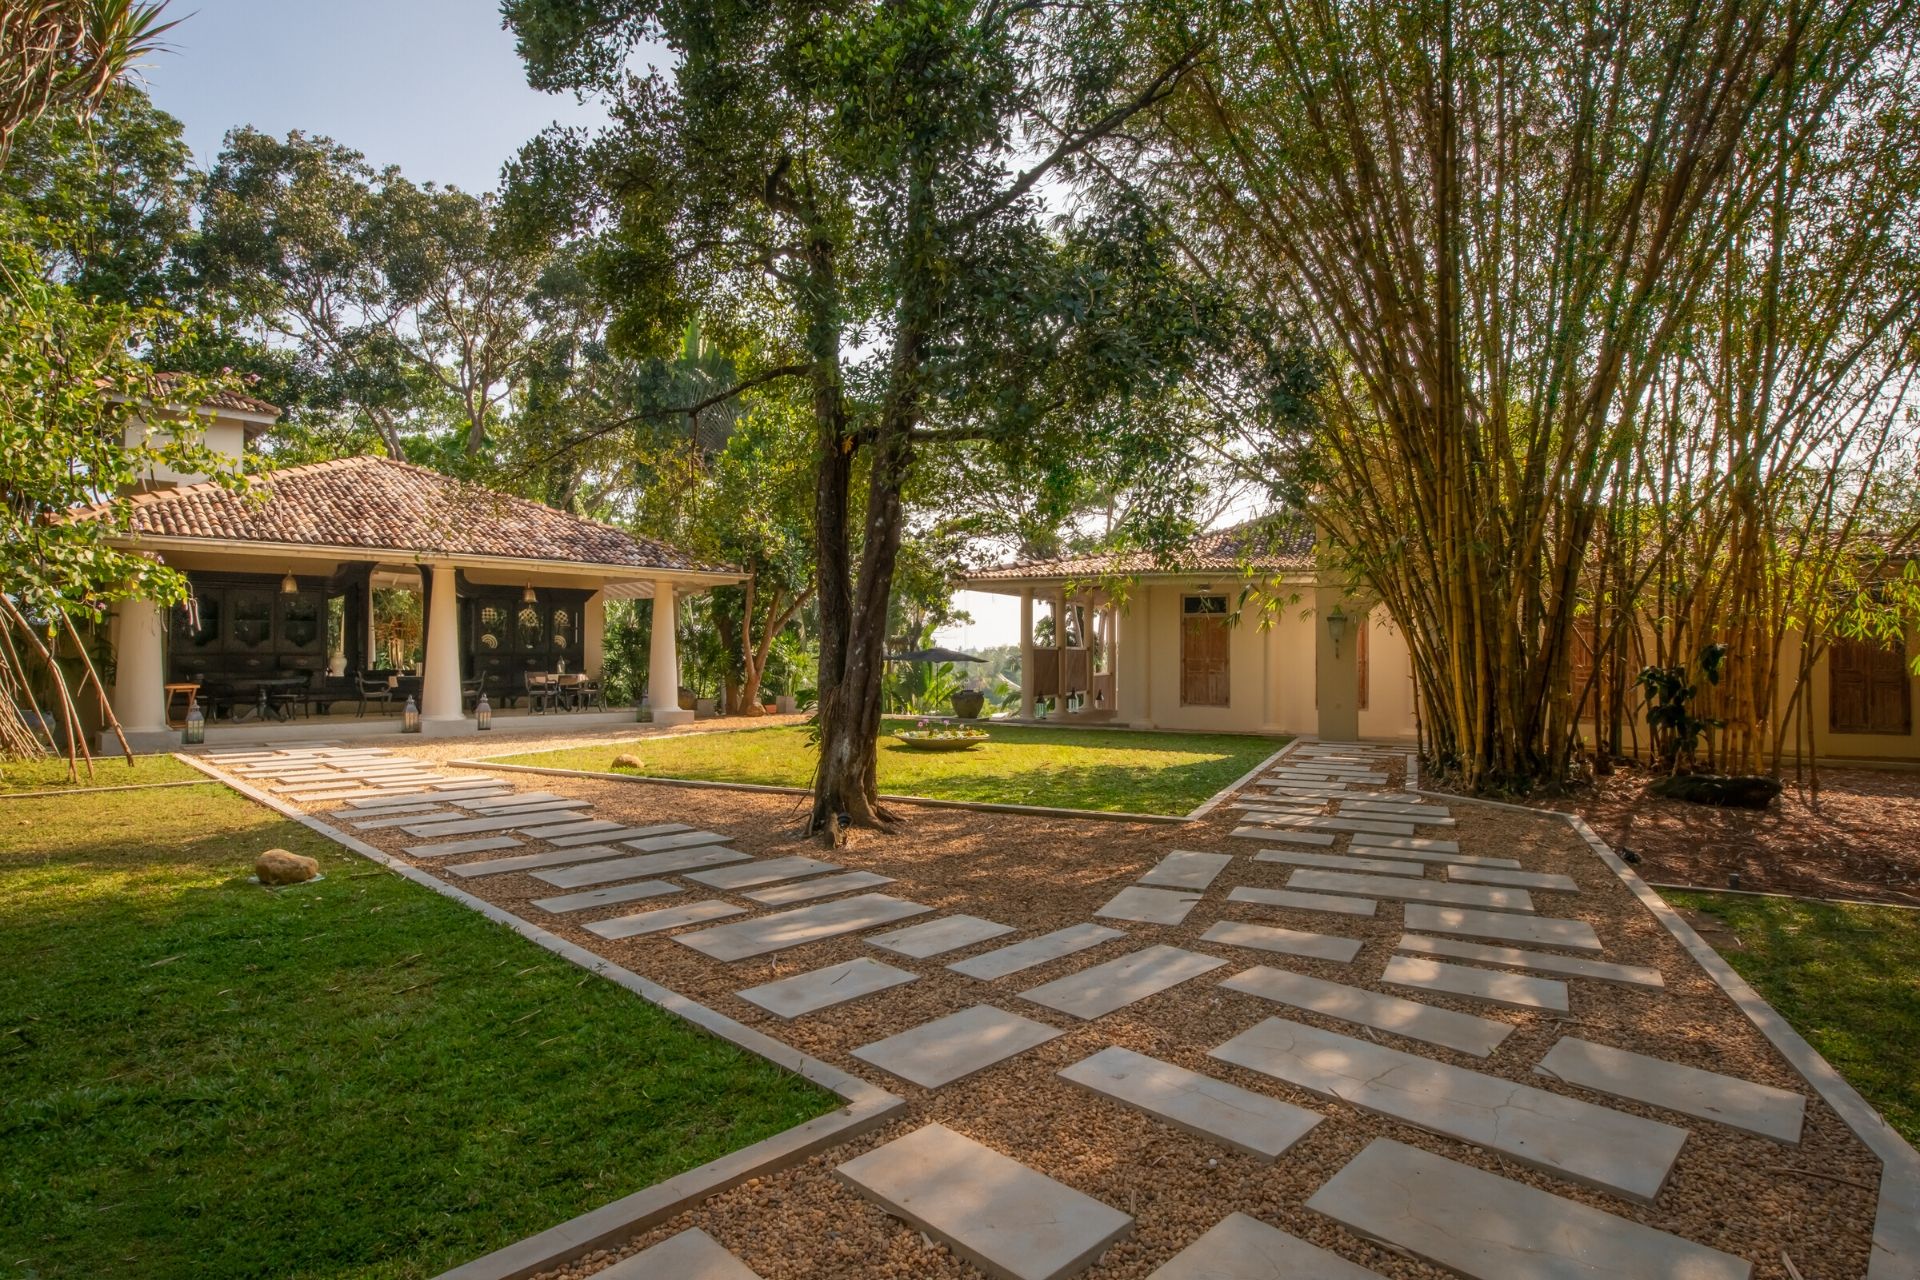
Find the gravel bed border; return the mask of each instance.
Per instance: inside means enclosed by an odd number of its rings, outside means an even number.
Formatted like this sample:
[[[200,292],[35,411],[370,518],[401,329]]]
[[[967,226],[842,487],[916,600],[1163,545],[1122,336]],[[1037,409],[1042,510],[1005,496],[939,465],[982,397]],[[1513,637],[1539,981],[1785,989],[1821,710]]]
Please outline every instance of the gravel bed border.
[[[1690,955],[1772,1045],[1838,1115],[1883,1164],[1867,1280],[1920,1280],[1920,1153],[1882,1119],[1872,1106],[1647,883],[1576,812],[1558,814]],[[1409,785],[1407,791],[1452,803],[1469,803],[1529,814],[1553,813],[1506,803],[1425,790]]]
[[[174,756],[221,784],[398,875],[457,902],[590,973],[613,982],[710,1033],[840,1096],[848,1105],[563,1222],[443,1273],[439,1280],[521,1280],[637,1234],[743,1182],[783,1169],[890,1121],[908,1107],[905,1099],[724,1015],[425,872],[241,780],[222,775],[210,764],[176,752]]]

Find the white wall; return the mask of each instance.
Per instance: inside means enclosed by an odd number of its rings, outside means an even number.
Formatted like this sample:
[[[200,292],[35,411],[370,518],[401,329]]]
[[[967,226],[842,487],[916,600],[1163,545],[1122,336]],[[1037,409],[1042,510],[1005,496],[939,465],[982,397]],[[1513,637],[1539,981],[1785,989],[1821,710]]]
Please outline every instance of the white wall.
[[[238,462],[244,455],[246,425],[235,419],[217,417],[210,420],[200,419],[203,426],[201,441],[205,446]],[[209,478],[205,473],[180,472],[163,465],[156,465],[147,471],[143,488],[163,488],[183,486],[202,482]],[[172,440],[172,433],[163,425],[151,424],[136,418],[129,421],[126,431],[126,443],[133,448],[144,442],[153,447],[163,447]]]

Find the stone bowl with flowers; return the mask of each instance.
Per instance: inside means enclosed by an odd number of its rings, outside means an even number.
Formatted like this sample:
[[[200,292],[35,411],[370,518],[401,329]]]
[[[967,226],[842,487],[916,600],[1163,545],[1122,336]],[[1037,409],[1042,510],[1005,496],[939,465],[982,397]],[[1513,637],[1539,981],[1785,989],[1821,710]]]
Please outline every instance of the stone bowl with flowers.
[[[971,750],[986,742],[989,736],[985,730],[966,725],[941,724],[920,718],[912,729],[895,730],[893,736],[906,747],[917,750],[936,752],[950,752]]]

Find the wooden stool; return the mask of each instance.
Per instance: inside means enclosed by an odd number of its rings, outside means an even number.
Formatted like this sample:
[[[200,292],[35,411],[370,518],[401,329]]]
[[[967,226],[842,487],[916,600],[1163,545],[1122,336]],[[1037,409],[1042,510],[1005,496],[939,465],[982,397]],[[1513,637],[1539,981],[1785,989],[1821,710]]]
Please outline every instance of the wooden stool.
[[[185,716],[191,713],[197,704],[197,694],[200,686],[195,682],[165,683],[166,710],[167,722],[171,727],[175,725],[172,715],[172,707],[175,696],[184,693],[187,699],[186,710],[183,714],[181,723],[184,724]]]

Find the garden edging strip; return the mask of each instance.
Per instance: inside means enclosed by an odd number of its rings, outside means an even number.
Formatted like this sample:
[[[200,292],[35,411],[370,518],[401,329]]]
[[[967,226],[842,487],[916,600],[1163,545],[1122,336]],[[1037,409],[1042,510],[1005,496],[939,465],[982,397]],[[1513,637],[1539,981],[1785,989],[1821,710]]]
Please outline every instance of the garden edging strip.
[[[398,875],[457,902],[590,973],[603,977],[710,1033],[842,1097],[846,1106],[587,1212],[443,1273],[441,1280],[520,1280],[634,1235],[746,1180],[782,1169],[887,1122],[906,1108],[905,1099],[792,1047],[603,958],[482,899],[446,883],[242,781],[219,774],[212,767],[180,752],[175,758],[288,819]]]
[[[1885,1122],[1870,1104],[1635,871],[1576,813],[1558,813],[1647,909],[1658,919],[1762,1034],[1883,1163],[1868,1280],[1920,1280],[1920,1153]],[[1539,815],[1551,811],[1408,786],[1406,791],[1452,803],[1464,802]]]

